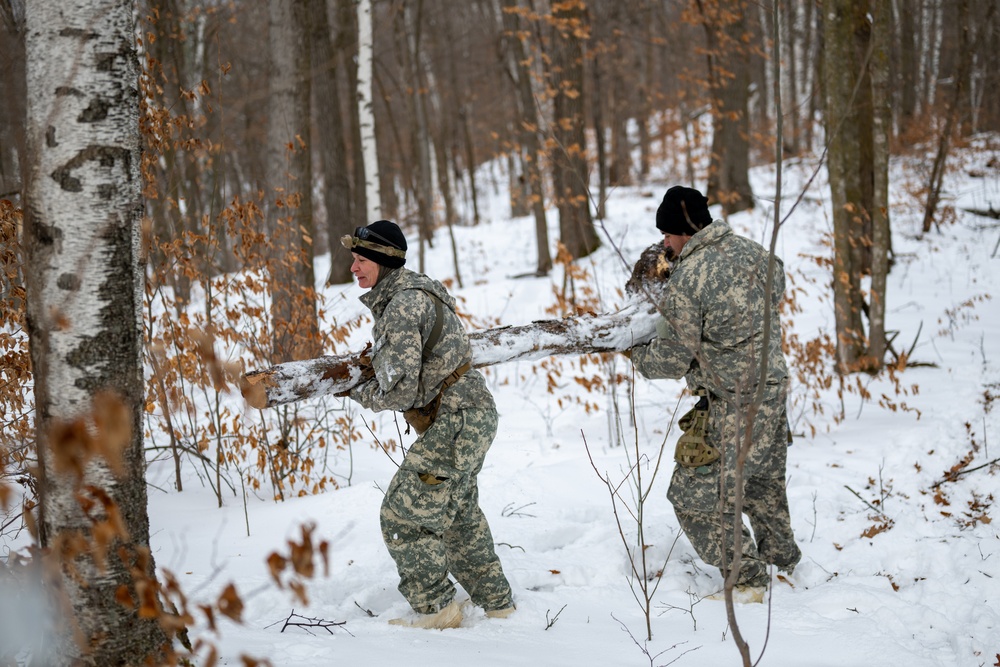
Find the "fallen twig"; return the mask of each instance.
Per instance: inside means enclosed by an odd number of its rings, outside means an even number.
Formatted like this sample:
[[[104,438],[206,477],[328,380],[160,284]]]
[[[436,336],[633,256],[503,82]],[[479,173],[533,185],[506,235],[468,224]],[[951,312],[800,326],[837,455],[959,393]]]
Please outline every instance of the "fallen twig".
[[[332,628],[337,627],[343,627],[347,621],[338,622],[306,617],[296,614],[293,609],[285,621],[280,631],[283,633],[287,627],[301,627],[311,634],[315,634],[308,628],[321,628],[326,630],[329,634],[333,634]],[[351,633],[344,628],[346,632]]]
[[[546,631],[553,626],[556,621],[561,613],[566,607],[568,605],[564,605],[550,620],[549,615],[549,610],[546,611],[546,619],[547,623],[545,629]]]
[[[867,506],[880,515],[884,516],[885,514],[884,510],[877,508],[870,503],[866,500],[858,493],[849,486],[845,485],[844,487],[848,490],[860,500]]]
[[[946,473],[945,477],[931,485],[931,488],[936,488],[946,482],[954,482],[959,476],[997,464],[1000,464],[1000,458],[997,458],[978,466]]]

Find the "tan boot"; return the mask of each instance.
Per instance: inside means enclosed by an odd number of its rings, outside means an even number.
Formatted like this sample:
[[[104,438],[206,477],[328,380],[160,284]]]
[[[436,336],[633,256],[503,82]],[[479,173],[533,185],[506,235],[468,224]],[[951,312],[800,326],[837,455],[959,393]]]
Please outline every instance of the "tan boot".
[[[494,610],[490,610],[485,612],[486,617],[494,619],[503,619],[507,618],[515,611],[516,607],[512,605],[506,608]]]
[[[454,600],[436,613],[422,614],[414,618],[399,618],[390,620],[388,624],[427,629],[446,629],[459,627],[463,618],[461,607],[457,601]]]
[[[767,589],[765,586],[736,586],[733,590],[733,599],[734,603],[741,604],[762,603]],[[710,600],[724,601],[725,597],[724,590],[705,597]]]

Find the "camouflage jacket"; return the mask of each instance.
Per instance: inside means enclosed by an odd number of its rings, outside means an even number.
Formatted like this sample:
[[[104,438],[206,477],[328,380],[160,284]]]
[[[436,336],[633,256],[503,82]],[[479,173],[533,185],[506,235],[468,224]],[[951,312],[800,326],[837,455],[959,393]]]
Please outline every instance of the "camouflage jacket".
[[[731,401],[738,393],[741,402],[749,400],[758,383],[762,353],[768,251],[759,244],[734,233],[725,221],[716,220],[691,238],[682,250],[665,288],[657,339],[634,349],[631,357],[638,371],[647,378],[685,378],[690,389],[703,388]],[[779,310],[785,283],[782,263],[776,259],[773,288],[767,375],[767,385],[780,385],[787,381],[787,366],[781,350],[781,330]]]
[[[446,377],[471,358],[470,343],[461,321],[455,313],[455,301],[441,283],[421,274],[402,268],[391,272],[359,299],[371,310],[374,318],[372,356],[374,378],[351,389],[351,398],[374,411],[388,410],[399,411],[426,405],[437,395]],[[453,411],[465,407],[496,407],[481,372],[472,368],[445,392],[440,409]],[[441,312],[444,319],[438,341],[429,352],[427,360],[422,360],[424,346],[434,327],[436,319],[435,296],[442,302]]]

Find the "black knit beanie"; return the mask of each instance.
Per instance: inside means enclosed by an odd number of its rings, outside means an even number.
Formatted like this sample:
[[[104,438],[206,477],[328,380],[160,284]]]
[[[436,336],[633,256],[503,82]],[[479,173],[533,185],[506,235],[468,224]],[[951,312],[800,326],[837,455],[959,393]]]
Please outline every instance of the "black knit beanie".
[[[708,209],[708,199],[697,190],[679,185],[668,189],[656,213],[656,227],[664,233],[674,235],[693,235],[710,224],[712,219]]]
[[[342,237],[341,242],[345,248],[382,266],[394,269],[402,267],[405,263],[405,255],[407,247],[406,239],[398,226],[393,222],[386,220],[379,220],[364,227],[360,227],[355,230],[354,234]]]

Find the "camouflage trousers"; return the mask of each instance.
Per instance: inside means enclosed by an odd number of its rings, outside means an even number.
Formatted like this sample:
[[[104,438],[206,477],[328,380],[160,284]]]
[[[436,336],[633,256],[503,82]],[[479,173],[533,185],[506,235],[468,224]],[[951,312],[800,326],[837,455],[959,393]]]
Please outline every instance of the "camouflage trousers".
[[[433,425],[414,442],[388,487],[380,512],[382,536],[397,567],[400,579],[398,589],[418,614],[436,612],[455,597],[455,588],[449,577],[449,573],[463,586],[474,603],[489,611],[512,606],[512,592],[496,553],[490,527],[480,507],[477,477],[497,431],[498,417],[494,408],[441,411]]]
[[[784,387],[775,387],[769,391],[754,421],[751,448],[745,464],[743,486],[743,512],[749,520],[754,536],[734,510],[735,474],[737,449],[746,432],[746,411],[727,401],[713,400],[711,404],[706,439],[720,450],[722,457],[711,465],[692,468],[676,465],[667,495],[682,528],[700,558],[710,565],[723,568],[723,549],[727,564],[733,564],[736,526],[742,533],[741,561],[738,584],[756,586],[769,584],[768,564],[773,564],[786,571],[794,567],[802,556],[792,531],[785,485],[788,433]]]

